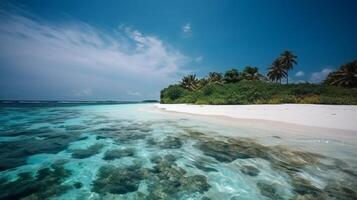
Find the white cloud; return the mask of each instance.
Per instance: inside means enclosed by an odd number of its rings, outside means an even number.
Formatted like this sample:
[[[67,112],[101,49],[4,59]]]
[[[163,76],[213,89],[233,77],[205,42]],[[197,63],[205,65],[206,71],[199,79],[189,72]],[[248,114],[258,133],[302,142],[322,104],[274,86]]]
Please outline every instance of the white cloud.
[[[299,71],[294,75],[297,77],[302,77],[306,74],[302,71]]]
[[[201,63],[203,59],[203,57],[201,56],[199,56],[195,58],[195,62],[197,63]]]
[[[142,95],[138,92],[132,91],[128,90],[130,91],[127,91],[127,94],[131,96],[140,96]]]
[[[188,38],[192,36],[192,27],[190,23],[189,22],[187,23],[184,25],[183,25],[181,29],[182,29],[182,35],[184,38]]]
[[[314,83],[318,83],[322,82],[326,78],[328,74],[332,72],[333,70],[329,68],[325,68],[319,72],[313,72],[311,76],[310,81]]]
[[[185,33],[191,33],[192,31],[191,24],[190,23],[186,23],[183,27],[182,25],[182,31]]]
[[[74,96],[81,97],[86,97],[92,95],[92,93],[93,93],[91,88],[83,88],[85,89],[74,91],[73,94]]]
[[[129,87],[142,93],[146,90],[148,94],[159,90],[177,78],[177,74],[185,71],[181,68],[189,59],[179,51],[155,36],[145,34],[130,28],[123,27],[118,30],[104,31],[83,22],[55,23],[19,13],[15,14],[0,10],[0,67],[8,69],[2,71],[14,71],[13,78],[19,88],[40,82],[36,87],[44,90],[47,83],[58,90],[79,91],[83,88],[92,88],[96,91],[105,91],[108,98],[117,97],[120,92],[125,93]],[[184,31],[190,31],[192,27],[188,24]],[[22,80],[20,76],[26,76]],[[13,84],[8,81],[7,85]],[[7,75],[0,75],[1,78]],[[33,77],[37,78],[35,82]]]

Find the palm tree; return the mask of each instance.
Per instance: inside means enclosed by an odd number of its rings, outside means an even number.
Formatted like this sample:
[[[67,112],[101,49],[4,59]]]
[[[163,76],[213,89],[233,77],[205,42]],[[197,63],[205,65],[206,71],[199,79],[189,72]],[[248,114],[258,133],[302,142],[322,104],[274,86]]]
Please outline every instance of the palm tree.
[[[294,55],[293,52],[289,51],[285,51],[280,55],[279,59],[281,66],[286,70],[287,74],[286,79],[287,77],[287,85],[288,83],[288,72],[293,69],[293,67],[296,63],[297,65],[297,56]]]
[[[198,80],[198,85],[197,83],[199,89],[200,88],[201,88],[207,85],[209,82],[206,78],[201,78],[203,79]]]
[[[279,59],[276,59],[268,69],[268,71],[267,75],[269,79],[276,83],[279,81],[280,85],[281,83],[281,79],[287,76],[287,72],[282,66]]]
[[[198,81],[196,77],[196,75],[186,75],[188,76],[184,76],[181,81],[180,84],[183,88],[187,89],[192,91],[197,89],[198,87]]]
[[[209,83],[216,84],[221,84],[223,81],[223,77],[221,73],[214,72],[211,72],[208,74],[208,78],[207,79]]]
[[[342,65],[339,70],[336,71],[329,74],[325,81],[325,83],[331,85],[335,85],[347,87],[357,87],[357,60],[356,60],[349,63]]]
[[[243,78],[247,80],[260,80],[264,78],[264,76],[260,74],[258,68],[256,67],[247,66],[243,71]]]
[[[229,69],[231,70],[226,71],[224,77],[224,81],[227,83],[234,83],[238,82],[242,79],[241,74],[237,71],[239,70],[233,69]]]

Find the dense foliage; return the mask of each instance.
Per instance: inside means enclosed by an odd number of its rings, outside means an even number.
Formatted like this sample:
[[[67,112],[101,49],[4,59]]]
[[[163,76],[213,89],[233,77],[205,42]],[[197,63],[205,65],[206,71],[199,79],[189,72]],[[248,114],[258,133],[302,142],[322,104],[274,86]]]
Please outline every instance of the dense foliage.
[[[242,80],[237,83],[215,84],[208,84],[201,88],[194,91],[191,91],[183,88],[179,85],[172,85],[161,91],[161,103],[181,103],[204,104],[268,104],[291,103],[322,104],[357,104],[357,88],[344,88],[335,86],[304,83],[298,84],[279,84],[261,81],[256,81]]]
[[[210,72],[206,78],[197,79],[195,75],[190,75],[184,76],[179,84],[175,85],[171,85],[161,91],[161,103],[183,103],[206,104],[268,104],[291,103],[326,104],[357,104],[357,60],[343,65],[336,71],[329,74],[323,84],[300,83],[298,84],[288,84],[288,73],[297,63],[297,57],[290,51],[285,51],[276,58],[268,69],[267,76],[260,74],[257,67],[246,66],[241,73],[236,69],[230,69],[223,74],[216,72]],[[287,84],[282,85],[281,82],[285,78]]]
[[[333,85],[337,85],[345,87],[357,87],[357,61],[353,61],[351,62],[341,66],[337,71],[330,73],[325,81],[326,84]]]

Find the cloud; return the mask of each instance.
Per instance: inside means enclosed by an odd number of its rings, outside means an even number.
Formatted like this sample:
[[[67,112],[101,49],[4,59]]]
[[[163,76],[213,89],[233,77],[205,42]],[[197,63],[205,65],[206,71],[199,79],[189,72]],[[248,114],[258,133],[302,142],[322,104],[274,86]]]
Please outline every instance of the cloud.
[[[92,93],[93,93],[91,88],[84,88],[84,89],[76,91],[73,92],[73,95],[79,97],[84,97],[92,95]]]
[[[201,56],[199,56],[195,58],[195,62],[197,63],[201,63],[203,59],[203,57]]]
[[[319,72],[313,72],[311,75],[310,81],[314,83],[318,83],[322,82],[326,78],[328,74],[332,72],[333,70],[329,68],[325,68]]]
[[[142,95],[138,92],[132,91],[129,90],[127,93],[128,95],[133,96],[140,96]]]
[[[186,23],[182,28],[182,31],[185,33],[191,33],[192,32],[191,25],[190,23]]]
[[[302,71],[298,71],[295,75],[295,77],[302,77],[306,74]]]
[[[185,56],[178,50],[166,43],[156,36],[145,34],[137,30],[122,26],[118,29],[106,31],[92,26],[83,22],[74,21],[55,23],[40,19],[24,12],[14,12],[0,10],[0,98],[12,98],[15,94],[10,90],[17,90],[18,96],[21,92],[34,93],[53,93],[61,98],[70,91],[79,91],[85,88],[92,88],[105,98],[122,98],[129,88],[144,94],[151,94],[159,90],[177,78],[178,73],[184,73],[183,66],[188,62],[189,58]],[[183,30],[190,31],[190,25]]]
[[[189,22],[187,23],[184,25],[183,25],[181,29],[182,29],[182,33],[183,37],[186,37],[187,38],[192,36],[192,28],[190,23]]]

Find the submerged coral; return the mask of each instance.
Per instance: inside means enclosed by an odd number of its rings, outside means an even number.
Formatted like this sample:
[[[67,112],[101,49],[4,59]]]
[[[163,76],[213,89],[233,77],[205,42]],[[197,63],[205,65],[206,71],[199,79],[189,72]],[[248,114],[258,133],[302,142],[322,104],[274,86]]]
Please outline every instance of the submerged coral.
[[[106,160],[111,160],[118,159],[124,157],[129,157],[134,156],[135,150],[134,148],[127,148],[123,149],[112,149],[105,152],[103,159]]]
[[[167,137],[161,141],[160,141],[158,145],[162,148],[165,149],[176,149],[181,148],[182,144],[182,142],[179,138],[170,136]]]
[[[243,165],[240,170],[242,173],[250,176],[257,176],[259,173],[259,169],[256,168],[256,167],[249,165]]]
[[[283,199],[278,193],[276,187],[278,187],[274,184],[267,183],[263,182],[259,182],[258,181],[257,186],[260,191],[260,192],[262,195],[274,200],[283,200]]]
[[[99,143],[98,143],[90,146],[85,149],[76,149],[72,151],[72,157],[75,158],[81,159],[90,157],[94,155],[99,153],[99,152],[104,146],[103,144]]]
[[[167,155],[163,157],[154,157],[150,160],[156,164],[152,169],[144,168],[140,165],[136,165],[125,167],[116,167],[112,165],[109,165],[101,167],[98,173],[97,178],[93,183],[92,191],[103,195],[110,194],[124,194],[134,192],[138,192],[145,199],[174,199],[184,194],[203,193],[210,188],[206,176],[202,175],[197,175],[187,176],[185,170],[177,166],[175,163],[176,158],[172,155]],[[141,193],[138,189],[141,181],[144,181],[148,184],[147,193]]]
[[[143,177],[140,168],[133,166],[125,168],[116,167],[112,165],[108,165],[101,167],[98,173],[98,178],[93,182],[93,186],[92,191],[97,193],[104,194],[108,193],[119,194],[125,194],[131,192],[138,191],[139,184]]]
[[[231,162],[237,159],[258,158],[266,158],[269,156],[266,152],[266,147],[259,144],[251,141],[235,140],[232,139],[227,142],[216,140],[201,141],[197,146],[201,150],[202,150],[205,155],[210,156],[221,162]]]
[[[12,168],[20,166],[25,164],[27,157],[33,155],[43,153],[50,153],[54,154],[66,149],[71,142],[78,140],[81,134],[77,133],[67,132],[68,133],[60,132],[48,132],[39,134],[39,131],[34,135],[46,139],[38,139],[32,138],[6,142],[0,142],[0,160],[1,158],[0,167],[0,171],[6,170]]]
[[[64,180],[71,175],[70,171],[65,169],[62,165],[53,164],[49,167],[43,168],[37,171],[36,175],[34,176],[30,173],[22,173],[18,174],[18,179],[11,181],[5,181],[0,184],[0,199],[47,199],[55,196],[59,196],[73,187],[69,185],[62,185]]]
[[[174,199],[185,193],[191,194],[196,192],[203,193],[209,190],[210,186],[207,181],[206,176],[200,175],[187,176],[185,170],[179,167],[175,163],[175,157],[171,155],[167,155],[161,158],[154,158],[153,160],[156,164],[151,172],[149,179],[151,181],[149,189],[149,199]]]

